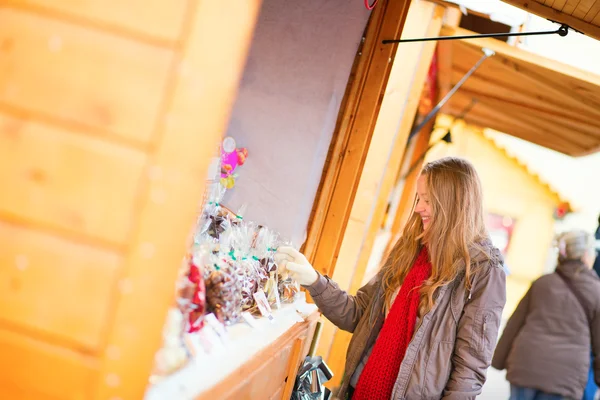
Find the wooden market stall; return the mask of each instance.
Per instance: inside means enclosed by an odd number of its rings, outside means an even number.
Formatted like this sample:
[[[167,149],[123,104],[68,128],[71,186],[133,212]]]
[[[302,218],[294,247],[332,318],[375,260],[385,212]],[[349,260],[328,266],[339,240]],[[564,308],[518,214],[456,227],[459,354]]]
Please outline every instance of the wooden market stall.
[[[256,58],[245,64],[259,13],[274,9],[276,3],[184,0],[62,2],[47,0],[14,0],[0,4],[0,182],[3,188],[0,197],[0,281],[3,285],[0,298],[0,397],[12,399],[140,399],[160,392],[145,392],[168,308],[173,304],[176,273],[202,197],[204,176],[225,132],[241,120],[239,84],[244,74],[241,94],[251,86]],[[362,41],[366,18],[353,20],[358,33],[349,61],[336,61],[348,70],[333,79],[343,93],[336,100],[313,106],[327,108],[333,139],[327,159],[324,182],[313,208],[313,198],[305,199],[308,214],[313,210],[313,228],[322,233],[317,238],[309,232],[312,258],[324,265],[335,259],[348,219],[390,73],[397,46],[382,45],[380,40],[401,34],[410,1],[380,0],[371,15]],[[284,398],[289,396],[298,366],[309,350],[316,321],[314,310],[308,307],[302,322],[290,319],[296,310],[281,311],[281,323],[271,330],[267,341],[224,366],[225,373],[188,396],[204,398]],[[268,30],[274,19],[267,18],[259,28]],[[200,375],[183,379],[205,384]],[[313,24],[321,24],[320,13],[314,13]],[[288,8],[292,19],[300,8]],[[315,192],[322,175],[318,173],[314,182]],[[322,245],[333,237],[337,245]],[[338,15],[338,8],[331,8],[328,15]],[[268,60],[277,66],[277,55]]]
[[[202,193],[197,177],[204,176],[212,153],[225,126],[261,2],[129,1],[58,2],[58,1],[4,1],[0,6],[0,185],[0,269],[0,398],[10,399],[142,399],[167,311],[173,299],[173,284],[178,263]]]
[[[429,132],[420,132],[416,146],[407,142],[432,61],[437,56],[440,77],[450,84],[482,45],[494,46],[499,56],[482,71],[502,77],[495,84],[509,89],[513,79],[524,79],[530,90],[521,94],[521,104],[531,99],[540,88],[547,91],[550,110],[535,102],[535,118],[558,114],[558,122],[578,134],[571,140],[554,127],[550,139],[524,121],[491,113],[498,101],[510,101],[515,92],[500,98],[471,85],[449,105],[449,114],[456,114],[470,93],[478,93],[481,105],[468,118],[573,155],[597,150],[597,82],[570,70],[541,71],[534,61],[497,43],[459,43],[436,50],[434,43],[407,46],[383,45],[382,39],[429,36],[456,31],[457,14],[425,0],[379,0],[372,12],[365,9],[362,0],[351,6],[344,0],[327,2],[155,0],[96,1],[10,0],[0,4],[0,236],[0,399],[115,399],[212,398],[288,399],[297,369],[310,349],[326,358],[339,381],[349,335],[324,324],[318,347],[312,340],[319,319],[314,307],[293,305],[277,312],[275,325],[263,319],[255,331],[241,324],[229,329],[234,340],[227,349],[179,371],[148,390],[149,377],[167,313],[173,302],[177,270],[201,200],[207,168],[225,134],[234,136],[251,151],[237,187],[226,200],[233,209],[248,201],[249,218],[275,227],[302,249],[321,272],[331,274],[346,290],[355,291],[362,282],[375,237],[383,222],[390,217],[388,206],[397,191],[403,163],[416,160],[429,143]],[[592,119],[579,120],[566,112],[577,109]],[[510,116],[527,112],[513,101]],[[552,91],[551,79],[561,86]],[[404,188],[410,199],[411,184]]]

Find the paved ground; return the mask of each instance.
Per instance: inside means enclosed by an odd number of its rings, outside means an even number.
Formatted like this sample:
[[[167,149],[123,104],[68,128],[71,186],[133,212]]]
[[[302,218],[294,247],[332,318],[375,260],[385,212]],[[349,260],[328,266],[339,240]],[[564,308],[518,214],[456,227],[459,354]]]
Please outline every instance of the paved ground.
[[[488,370],[487,379],[483,389],[482,395],[479,396],[478,399],[487,400],[508,400],[510,396],[510,385],[505,379],[506,371],[499,371],[491,367]],[[507,321],[503,319],[501,323],[499,335],[498,337],[500,337]]]
[[[486,383],[484,386],[482,395],[478,397],[478,399],[487,400],[509,400],[510,391],[508,382],[505,379],[505,371],[500,371],[493,369],[495,368],[490,367],[488,371],[488,375]]]

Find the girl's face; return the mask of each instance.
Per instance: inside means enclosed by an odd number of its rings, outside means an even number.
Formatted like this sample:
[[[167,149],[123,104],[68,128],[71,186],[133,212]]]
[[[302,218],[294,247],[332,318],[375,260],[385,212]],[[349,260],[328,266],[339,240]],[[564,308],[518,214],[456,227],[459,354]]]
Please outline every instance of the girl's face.
[[[428,191],[427,186],[426,176],[421,175],[417,181],[417,203],[415,207],[415,213],[420,215],[425,231],[427,229],[431,221],[431,213],[430,199]]]

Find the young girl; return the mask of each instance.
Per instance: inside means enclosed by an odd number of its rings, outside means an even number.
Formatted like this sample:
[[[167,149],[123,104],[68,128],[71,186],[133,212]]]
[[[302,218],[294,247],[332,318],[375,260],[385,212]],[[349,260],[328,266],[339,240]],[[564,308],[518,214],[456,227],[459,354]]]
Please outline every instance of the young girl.
[[[353,296],[340,289],[329,277],[319,275],[302,254],[291,248],[280,248],[276,256],[281,268],[292,274],[300,284],[305,286],[324,315],[338,327],[353,333],[346,357],[345,374],[338,393],[339,399],[368,400],[409,399],[475,399],[481,392],[496,343],[501,313],[505,303],[505,276],[499,251],[492,246],[485,228],[480,181],[473,166],[461,158],[444,158],[427,164],[423,169],[417,183],[417,195],[413,213],[379,273]]]

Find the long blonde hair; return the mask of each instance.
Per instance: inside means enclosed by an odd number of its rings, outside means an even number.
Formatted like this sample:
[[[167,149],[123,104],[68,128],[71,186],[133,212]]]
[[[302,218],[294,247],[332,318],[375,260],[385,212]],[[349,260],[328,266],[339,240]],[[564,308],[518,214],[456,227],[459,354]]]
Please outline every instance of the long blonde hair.
[[[419,309],[421,316],[433,307],[435,290],[452,282],[464,268],[467,290],[471,288],[471,279],[472,272],[470,250],[478,250],[490,256],[481,244],[488,236],[484,220],[481,184],[478,175],[471,163],[463,159],[452,157],[447,157],[426,164],[420,174],[425,177],[431,205],[431,221],[427,230],[424,230],[421,218],[414,210],[416,199],[413,205],[413,212],[406,224],[401,237],[392,249],[382,268],[384,293],[386,303],[390,308],[393,295],[404,280],[422,246],[426,243],[432,267],[432,273],[429,279],[425,281],[420,290],[421,298]]]

